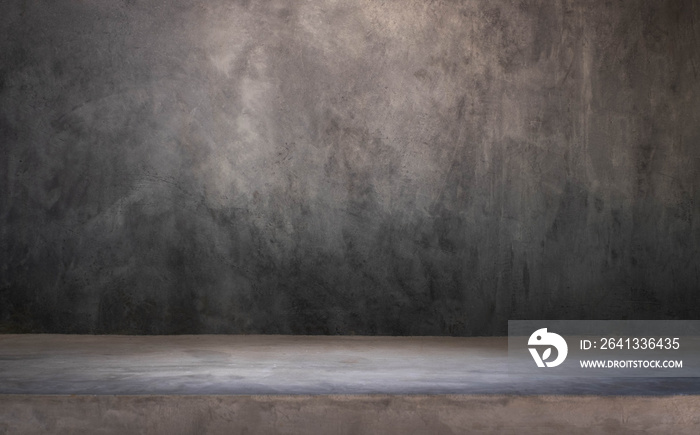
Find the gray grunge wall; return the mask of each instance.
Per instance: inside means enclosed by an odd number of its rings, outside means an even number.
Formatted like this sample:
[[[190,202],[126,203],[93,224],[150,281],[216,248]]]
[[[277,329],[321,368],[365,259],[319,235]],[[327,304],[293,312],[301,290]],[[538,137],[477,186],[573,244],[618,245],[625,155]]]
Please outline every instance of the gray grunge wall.
[[[0,0],[0,332],[131,333],[205,333],[479,335],[505,334],[508,319],[653,319],[697,318],[700,313],[700,6],[690,1],[539,1],[201,0]]]

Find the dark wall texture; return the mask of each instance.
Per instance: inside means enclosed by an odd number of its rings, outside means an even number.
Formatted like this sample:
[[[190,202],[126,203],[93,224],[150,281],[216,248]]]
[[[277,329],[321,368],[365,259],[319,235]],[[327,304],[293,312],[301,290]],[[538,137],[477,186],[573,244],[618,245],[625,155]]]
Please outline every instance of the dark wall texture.
[[[179,0],[0,0],[0,332],[133,333],[209,333],[475,335],[505,334],[508,319],[700,319],[700,6],[690,1],[561,1]]]

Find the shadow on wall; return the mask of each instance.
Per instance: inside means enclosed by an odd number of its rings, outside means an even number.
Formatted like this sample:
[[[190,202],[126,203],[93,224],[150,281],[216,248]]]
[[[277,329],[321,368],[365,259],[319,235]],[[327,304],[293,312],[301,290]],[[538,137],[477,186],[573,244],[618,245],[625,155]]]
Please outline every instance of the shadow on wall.
[[[698,29],[699,9],[691,2],[446,2],[356,2],[324,1],[289,6],[288,2],[169,2],[166,6],[136,1],[97,5],[62,1],[44,3],[8,2],[0,24],[8,38],[0,42],[0,230],[0,332],[123,333],[163,334],[200,333],[458,335],[506,334],[507,319],[693,319],[698,311],[700,220]]]

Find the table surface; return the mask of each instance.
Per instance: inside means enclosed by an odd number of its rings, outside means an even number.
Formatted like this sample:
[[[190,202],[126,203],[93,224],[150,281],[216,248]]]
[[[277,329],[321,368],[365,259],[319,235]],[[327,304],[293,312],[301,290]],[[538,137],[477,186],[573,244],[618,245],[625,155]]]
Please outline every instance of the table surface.
[[[700,378],[563,378],[518,376],[508,370],[507,337],[481,337],[469,338],[433,337],[301,336],[243,335],[137,336],[29,335],[0,335],[0,394],[88,394],[92,395],[195,394],[217,395],[250,394],[490,394],[658,395],[700,394]]]

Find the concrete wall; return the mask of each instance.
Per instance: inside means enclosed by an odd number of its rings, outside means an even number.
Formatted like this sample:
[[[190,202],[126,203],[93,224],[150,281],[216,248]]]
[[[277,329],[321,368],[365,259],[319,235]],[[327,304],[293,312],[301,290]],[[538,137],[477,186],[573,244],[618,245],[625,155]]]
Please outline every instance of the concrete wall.
[[[697,318],[700,311],[700,61],[700,6],[690,1],[491,1],[378,1],[0,0],[0,332],[396,334],[479,335],[505,334],[507,318]]]

